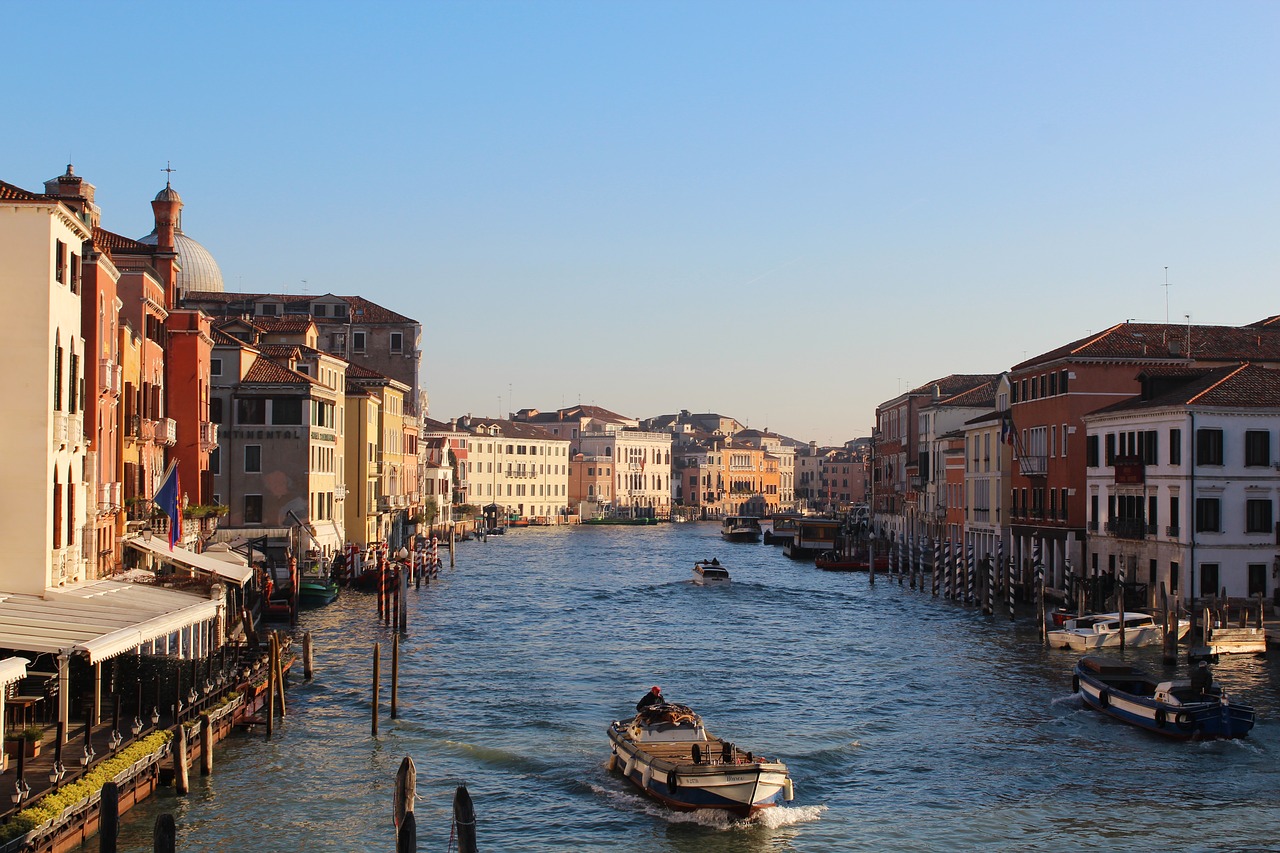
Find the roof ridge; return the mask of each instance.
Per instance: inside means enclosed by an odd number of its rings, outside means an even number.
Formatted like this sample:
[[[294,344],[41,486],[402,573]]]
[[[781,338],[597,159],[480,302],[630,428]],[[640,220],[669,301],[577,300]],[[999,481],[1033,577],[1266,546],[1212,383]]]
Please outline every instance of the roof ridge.
[[[1200,392],[1188,399],[1187,403],[1192,404],[1196,402],[1202,397],[1228,381],[1249,366],[1250,362],[1244,362],[1239,365],[1211,384]]]

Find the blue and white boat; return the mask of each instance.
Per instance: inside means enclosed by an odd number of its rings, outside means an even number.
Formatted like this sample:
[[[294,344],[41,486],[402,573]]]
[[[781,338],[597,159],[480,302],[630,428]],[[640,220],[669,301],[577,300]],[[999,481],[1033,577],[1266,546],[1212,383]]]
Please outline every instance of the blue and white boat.
[[[745,817],[793,798],[793,785],[785,764],[759,756],[709,734],[698,715],[686,706],[665,703],[648,706],[633,718],[612,723],[608,731],[612,746],[609,768],[618,770],[646,794],[678,810],[720,809]]]
[[[1234,702],[1215,684],[1204,690],[1192,687],[1189,680],[1157,681],[1141,670],[1121,661],[1091,654],[1080,659],[1074,668],[1073,687],[1088,706],[1135,726],[1174,739],[1207,738],[1237,738],[1246,736],[1253,726],[1255,713],[1252,707]]]

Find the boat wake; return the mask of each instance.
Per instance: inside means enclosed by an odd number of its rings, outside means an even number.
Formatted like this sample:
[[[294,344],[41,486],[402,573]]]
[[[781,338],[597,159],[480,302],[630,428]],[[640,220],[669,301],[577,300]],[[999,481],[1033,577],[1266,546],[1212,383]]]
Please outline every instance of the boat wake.
[[[620,790],[589,782],[590,789],[617,807],[629,811],[637,811],[672,824],[692,824],[720,830],[735,830],[754,827],[775,829],[819,820],[828,807],[824,805],[800,806],[777,806],[761,810],[749,818],[739,818],[723,810],[705,809],[690,811],[679,811],[665,807],[639,794],[626,790]]]

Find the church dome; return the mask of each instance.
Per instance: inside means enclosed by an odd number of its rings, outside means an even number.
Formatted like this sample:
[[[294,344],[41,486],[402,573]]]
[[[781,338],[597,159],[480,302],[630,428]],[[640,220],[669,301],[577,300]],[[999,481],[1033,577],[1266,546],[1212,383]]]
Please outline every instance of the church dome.
[[[224,292],[225,288],[220,268],[210,252],[201,244],[183,233],[181,226],[181,213],[179,213],[174,238],[180,269],[176,283],[181,292]],[[155,199],[162,201],[179,201],[176,191],[167,186]],[[154,230],[148,235],[140,239],[141,244],[156,245],[158,239]]]

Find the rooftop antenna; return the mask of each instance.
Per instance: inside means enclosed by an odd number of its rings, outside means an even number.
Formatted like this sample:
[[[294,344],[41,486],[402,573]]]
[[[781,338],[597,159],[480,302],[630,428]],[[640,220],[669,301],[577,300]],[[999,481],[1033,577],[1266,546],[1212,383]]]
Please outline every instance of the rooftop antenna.
[[[1168,279],[1168,267],[1167,264],[1164,268],[1165,274],[1165,281],[1163,285],[1165,290],[1166,312],[1166,324],[1169,324],[1169,289],[1170,285]]]
[[[308,280],[301,280],[301,291],[304,295],[308,293]]]

